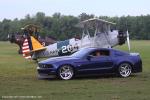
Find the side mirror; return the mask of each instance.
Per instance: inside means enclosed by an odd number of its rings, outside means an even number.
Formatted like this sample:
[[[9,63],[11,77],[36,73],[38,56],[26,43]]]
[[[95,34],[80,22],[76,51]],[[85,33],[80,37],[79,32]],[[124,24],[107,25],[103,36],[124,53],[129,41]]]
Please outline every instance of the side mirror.
[[[88,60],[92,60],[90,59],[94,57],[92,55],[88,55],[87,58]]]

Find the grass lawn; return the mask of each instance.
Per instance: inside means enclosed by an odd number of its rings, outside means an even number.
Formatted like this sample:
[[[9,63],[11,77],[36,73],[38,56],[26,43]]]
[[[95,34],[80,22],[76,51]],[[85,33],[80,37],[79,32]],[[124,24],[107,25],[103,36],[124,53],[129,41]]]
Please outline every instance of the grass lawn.
[[[55,80],[38,80],[37,77],[36,67],[36,63],[32,61],[28,61],[23,58],[22,55],[18,55],[17,52],[18,47],[14,44],[10,44],[9,42],[0,42],[0,100],[6,100],[5,96],[39,96],[39,98],[23,98],[26,100],[79,100],[150,100],[150,41],[131,41],[131,51],[135,52],[139,52],[143,61],[143,72],[138,74],[135,74],[128,78],[124,78],[112,77],[111,76],[107,77],[103,76],[86,78],[79,78],[67,81],[59,80],[53,79]],[[117,48],[123,50],[128,50],[126,45],[122,45],[124,46],[116,47]],[[19,98],[13,98],[9,100],[23,100],[23,99]]]

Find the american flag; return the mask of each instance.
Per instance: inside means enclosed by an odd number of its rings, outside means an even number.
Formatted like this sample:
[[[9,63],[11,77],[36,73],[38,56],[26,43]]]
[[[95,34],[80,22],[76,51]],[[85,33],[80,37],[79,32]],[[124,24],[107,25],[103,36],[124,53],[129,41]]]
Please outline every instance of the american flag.
[[[26,59],[31,59],[30,50],[29,46],[28,39],[25,39],[23,44],[22,49],[23,57]]]

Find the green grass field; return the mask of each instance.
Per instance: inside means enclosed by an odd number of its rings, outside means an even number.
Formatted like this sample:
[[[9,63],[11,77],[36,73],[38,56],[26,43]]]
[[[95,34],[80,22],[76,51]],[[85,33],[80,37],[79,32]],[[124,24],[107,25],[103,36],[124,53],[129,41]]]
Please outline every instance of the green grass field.
[[[108,76],[110,77],[101,76],[94,78],[95,77],[85,78],[79,78],[67,81],[59,80],[56,79],[52,80],[37,80],[36,63],[34,62],[25,60],[22,56],[17,54],[17,50],[18,48],[15,44],[11,44],[8,42],[0,42],[0,99],[6,100],[1,96],[41,96],[39,99],[37,98],[33,100],[37,100],[150,100],[150,41],[131,41],[131,45],[133,53],[134,52],[139,52],[143,61],[143,72],[138,74],[132,75],[131,77],[127,78],[120,78],[113,76],[114,77]],[[117,48],[121,49],[122,50],[128,50],[126,45]],[[9,100],[21,100],[23,99],[17,98],[13,98]],[[32,98],[24,98],[24,100],[32,100],[34,99]]]

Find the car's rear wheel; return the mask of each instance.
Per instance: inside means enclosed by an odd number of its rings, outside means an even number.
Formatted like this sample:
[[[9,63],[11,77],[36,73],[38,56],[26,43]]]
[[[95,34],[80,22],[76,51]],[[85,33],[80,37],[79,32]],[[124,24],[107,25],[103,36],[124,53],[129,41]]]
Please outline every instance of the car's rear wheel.
[[[60,67],[58,73],[59,78],[64,80],[68,80],[72,79],[74,75],[74,71],[72,67],[69,65],[64,65]]]
[[[124,63],[120,64],[118,68],[118,72],[119,76],[124,77],[124,78],[130,76],[132,72],[132,68],[130,64],[128,63]]]

